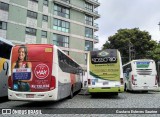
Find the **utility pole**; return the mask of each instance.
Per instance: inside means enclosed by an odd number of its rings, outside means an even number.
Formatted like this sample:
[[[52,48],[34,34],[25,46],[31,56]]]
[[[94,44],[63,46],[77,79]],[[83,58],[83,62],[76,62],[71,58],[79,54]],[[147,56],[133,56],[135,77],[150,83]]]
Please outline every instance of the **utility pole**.
[[[160,21],[158,25],[159,25],[159,31],[160,29]]]
[[[133,60],[134,58],[135,60],[135,50],[133,45],[129,40],[129,61]]]

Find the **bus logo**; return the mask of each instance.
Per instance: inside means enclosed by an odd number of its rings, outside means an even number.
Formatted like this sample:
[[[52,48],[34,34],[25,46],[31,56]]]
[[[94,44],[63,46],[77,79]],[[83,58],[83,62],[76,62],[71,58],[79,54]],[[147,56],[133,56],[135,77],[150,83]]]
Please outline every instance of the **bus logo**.
[[[104,57],[108,55],[110,53],[103,51],[101,52],[97,55]]]
[[[45,79],[49,74],[49,67],[45,64],[38,64],[35,68],[34,72],[36,77],[39,79]]]

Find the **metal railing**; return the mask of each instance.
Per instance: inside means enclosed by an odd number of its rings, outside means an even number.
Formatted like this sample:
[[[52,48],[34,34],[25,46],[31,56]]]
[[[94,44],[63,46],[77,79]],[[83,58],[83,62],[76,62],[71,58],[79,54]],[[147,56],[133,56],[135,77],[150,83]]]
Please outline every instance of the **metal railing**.
[[[60,0],[68,3],[70,3],[70,0]]]
[[[98,41],[99,43],[99,37],[96,35],[94,35],[94,39]]]
[[[99,29],[99,27],[97,23],[94,23],[94,27],[98,29]]]

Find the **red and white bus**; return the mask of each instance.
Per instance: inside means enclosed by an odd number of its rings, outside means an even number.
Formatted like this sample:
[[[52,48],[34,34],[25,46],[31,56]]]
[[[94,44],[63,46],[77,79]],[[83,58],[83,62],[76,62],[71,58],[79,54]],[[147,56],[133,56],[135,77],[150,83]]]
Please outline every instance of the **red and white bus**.
[[[72,98],[73,97],[73,93],[81,89],[82,85],[81,81],[82,75],[82,69],[80,65],[73,60],[56,46],[55,45],[47,44],[27,44],[25,45],[18,45],[13,47],[11,54],[10,67],[9,74],[8,87],[9,85],[8,92],[8,98],[11,100],[31,100],[35,101],[52,100],[59,100],[68,97]]]

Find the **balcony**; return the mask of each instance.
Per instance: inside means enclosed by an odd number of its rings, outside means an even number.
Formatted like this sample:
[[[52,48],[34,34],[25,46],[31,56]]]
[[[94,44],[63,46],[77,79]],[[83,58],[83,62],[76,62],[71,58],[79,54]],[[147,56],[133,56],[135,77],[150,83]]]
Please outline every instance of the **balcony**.
[[[99,0],[84,0],[87,2],[94,5],[95,7],[95,8],[101,5],[100,4],[98,1]]]
[[[94,30],[97,31],[99,30],[98,24],[96,23],[94,23]]]
[[[98,12],[99,11],[95,10],[92,11],[86,8],[85,9],[85,13],[94,17],[94,19],[100,18],[100,14],[98,14]]]
[[[71,4],[67,2],[64,2],[67,0],[53,0],[54,3],[61,5],[65,7],[67,7],[78,11],[92,16],[94,17],[94,19],[100,18],[100,14],[99,16],[98,11],[95,10],[91,11],[87,10],[85,7],[85,6],[82,8],[78,6]]]
[[[94,41],[95,43],[99,43],[99,37],[96,35],[94,35]]]
[[[70,8],[71,7],[70,0],[53,0],[54,3],[61,5],[65,7]]]

